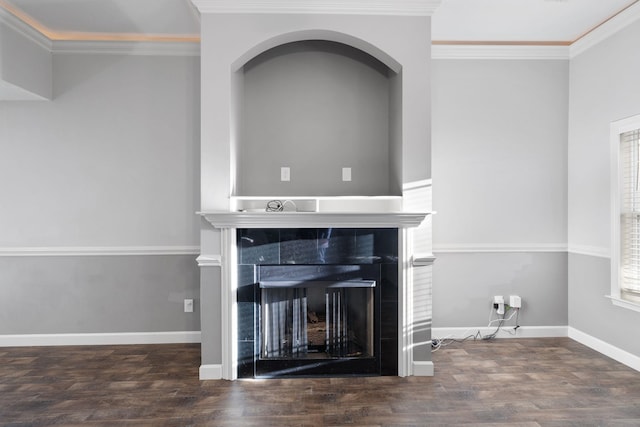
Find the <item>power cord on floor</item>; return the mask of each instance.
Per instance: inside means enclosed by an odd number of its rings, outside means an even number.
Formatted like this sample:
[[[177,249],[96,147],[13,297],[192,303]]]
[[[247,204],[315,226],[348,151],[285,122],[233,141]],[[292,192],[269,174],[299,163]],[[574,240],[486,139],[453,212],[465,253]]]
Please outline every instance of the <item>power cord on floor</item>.
[[[486,341],[495,339],[501,330],[505,331],[512,335],[515,335],[520,327],[519,322],[519,314],[520,308],[516,308],[505,304],[505,313],[500,317],[492,320],[494,308],[490,311],[488,327],[497,322],[498,324],[495,330],[491,333],[486,335],[482,335],[480,330],[477,330],[475,334],[465,335],[473,329],[466,330],[463,335],[463,338],[453,338],[449,336],[442,338],[433,338],[431,341],[432,353],[455,342],[463,342],[471,339],[475,340],[482,340]],[[511,328],[505,328],[504,324],[512,319],[515,315],[515,326]],[[510,312],[509,318],[505,316]]]

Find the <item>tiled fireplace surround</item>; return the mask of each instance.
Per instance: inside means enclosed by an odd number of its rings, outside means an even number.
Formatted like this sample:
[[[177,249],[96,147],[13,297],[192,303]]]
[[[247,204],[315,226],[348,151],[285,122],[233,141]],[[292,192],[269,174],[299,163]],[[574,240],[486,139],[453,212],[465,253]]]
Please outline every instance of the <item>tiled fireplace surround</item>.
[[[192,0],[201,12],[201,213],[201,253],[198,259],[201,271],[201,331],[202,347],[200,379],[235,379],[252,375],[245,363],[247,350],[242,341],[243,293],[242,251],[238,252],[240,230],[311,230],[329,228],[356,233],[379,230],[391,230],[397,250],[396,284],[393,309],[384,308],[381,317],[394,316],[397,333],[384,339],[395,343],[395,358],[387,347],[382,352],[384,359],[395,361],[379,372],[386,375],[433,375],[430,349],[431,331],[431,180],[430,105],[430,17],[440,1],[345,1],[328,9],[319,1],[277,1],[263,2],[207,0]],[[280,181],[280,165],[272,165],[276,176],[266,191],[254,193],[244,191],[240,182],[251,172],[241,162],[240,148],[243,143],[243,82],[245,65],[264,52],[289,43],[309,40],[336,43],[364,52],[388,67],[390,84],[389,107],[388,163],[382,172],[389,176],[389,185],[364,194],[352,193],[350,187],[332,186],[306,194]],[[266,203],[273,199],[294,201],[299,211],[265,212]],[[269,150],[278,149],[278,138],[263,142]],[[337,156],[333,168],[350,166]],[[304,164],[288,166],[304,171]]]

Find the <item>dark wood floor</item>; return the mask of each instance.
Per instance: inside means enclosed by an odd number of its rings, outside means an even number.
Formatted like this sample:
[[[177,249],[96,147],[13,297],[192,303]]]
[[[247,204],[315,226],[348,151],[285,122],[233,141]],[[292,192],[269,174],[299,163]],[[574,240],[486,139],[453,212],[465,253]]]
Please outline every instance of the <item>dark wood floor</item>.
[[[402,378],[397,377],[221,381],[198,381],[199,345],[157,345],[69,347],[0,348],[0,425],[21,426],[62,425],[85,426],[182,426],[199,425],[222,426],[431,426],[471,425],[496,426],[640,426],[640,373],[611,360],[567,338],[551,339],[509,339],[451,344],[434,353],[436,377]]]

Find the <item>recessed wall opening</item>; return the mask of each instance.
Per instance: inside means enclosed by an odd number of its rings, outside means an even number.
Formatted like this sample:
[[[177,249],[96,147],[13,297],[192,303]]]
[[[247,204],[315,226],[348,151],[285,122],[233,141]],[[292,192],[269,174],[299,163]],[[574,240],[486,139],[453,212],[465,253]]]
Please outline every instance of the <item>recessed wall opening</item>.
[[[356,195],[366,196],[401,195],[401,140],[400,75],[372,56],[356,48],[332,41],[308,40],[284,44],[266,51],[249,61],[237,74],[236,96],[235,196],[333,196]],[[290,167],[290,181],[281,182],[280,167]],[[350,167],[353,179],[348,182],[342,180],[342,167]]]

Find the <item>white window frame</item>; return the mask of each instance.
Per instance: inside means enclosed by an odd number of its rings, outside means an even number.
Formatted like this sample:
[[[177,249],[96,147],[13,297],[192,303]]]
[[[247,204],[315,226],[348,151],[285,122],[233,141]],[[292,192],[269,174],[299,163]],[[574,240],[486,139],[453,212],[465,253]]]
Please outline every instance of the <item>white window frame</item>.
[[[622,195],[623,175],[621,160],[621,135],[627,132],[640,129],[640,115],[636,115],[628,118],[616,121],[611,123],[610,128],[611,170],[611,284],[611,288],[610,295],[607,295],[611,300],[614,305],[640,312],[640,303],[628,300],[622,298],[621,282],[621,265],[622,261],[621,246],[621,231],[620,218],[622,211],[622,206],[621,199]]]

